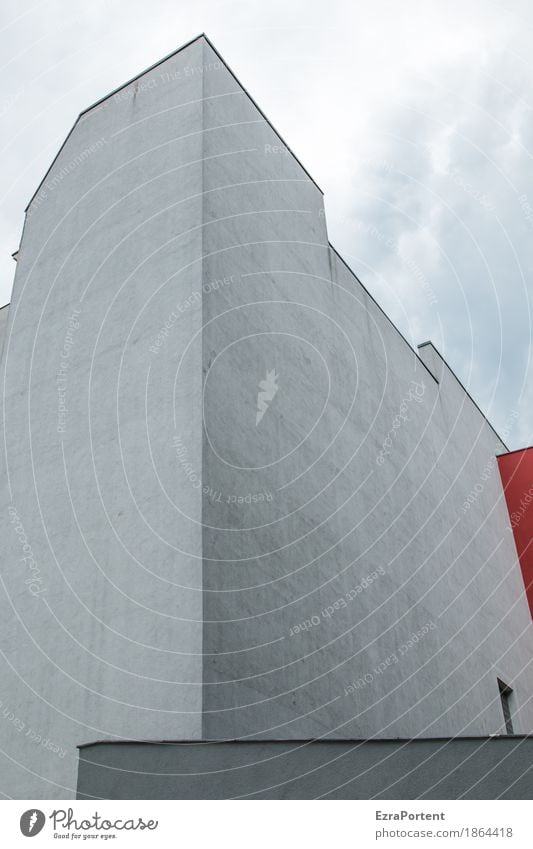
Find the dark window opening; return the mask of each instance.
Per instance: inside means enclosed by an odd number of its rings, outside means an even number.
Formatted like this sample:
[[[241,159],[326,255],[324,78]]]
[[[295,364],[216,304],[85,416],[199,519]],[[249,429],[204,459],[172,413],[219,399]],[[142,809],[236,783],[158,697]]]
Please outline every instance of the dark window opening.
[[[510,735],[514,734],[513,724],[511,714],[510,698],[513,691],[511,687],[510,687],[498,678],[498,683],[503,713],[505,722],[506,734]]]

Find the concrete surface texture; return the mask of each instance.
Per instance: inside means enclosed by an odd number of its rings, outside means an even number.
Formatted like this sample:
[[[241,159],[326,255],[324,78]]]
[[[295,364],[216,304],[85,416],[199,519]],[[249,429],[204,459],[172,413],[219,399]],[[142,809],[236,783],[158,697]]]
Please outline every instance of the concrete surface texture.
[[[1,792],[20,798],[66,798],[76,793],[77,745],[97,740],[179,740],[425,737],[505,732],[497,678],[511,686],[514,730],[527,733],[533,726],[531,620],[494,454],[506,448],[432,345],[413,351],[329,243],[321,191],[203,36],[82,114],[28,207],[17,267],[2,363],[5,414],[2,483],[3,552],[0,647],[2,651]]]
[[[78,798],[139,799],[435,799],[531,799],[533,738],[471,738],[452,739],[346,741],[242,742],[179,744],[119,744],[107,743],[81,748]],[[384,821],[383,828],[398,827]]]

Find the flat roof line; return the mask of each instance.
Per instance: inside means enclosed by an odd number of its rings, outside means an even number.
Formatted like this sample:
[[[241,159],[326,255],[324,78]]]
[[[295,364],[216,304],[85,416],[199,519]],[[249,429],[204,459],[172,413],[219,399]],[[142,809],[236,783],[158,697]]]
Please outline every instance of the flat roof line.
[[[86,743],[78,744],[76,748],[81,749],[93,746],[106,745],[185,745],[197,746],[204,744],[214,745],[226,744],[262,744],[283,743],[289,745],[295,745],[319,743],[334,744],[373,743],[391,743],[453,741],[473,740],[478,741],[484,740],[519,739],[533,739],[533,734],[525,734],[503,734],[427,737],[406,738],[402,737],[360,738],[335,739],[331,738],[301,738],[289,739],[285,738],[267,739],[228,739],[218,740],[214,739],[194,740],[179,739],[159,740],[98,740]]]

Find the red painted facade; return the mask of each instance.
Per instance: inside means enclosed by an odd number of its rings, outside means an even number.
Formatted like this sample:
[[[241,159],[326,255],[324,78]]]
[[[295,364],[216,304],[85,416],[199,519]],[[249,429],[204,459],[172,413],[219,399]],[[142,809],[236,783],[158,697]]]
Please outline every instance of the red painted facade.
[[[512,452],[498,457],[499,468],[514,536],[531,613],[533,618],[533,447]]]

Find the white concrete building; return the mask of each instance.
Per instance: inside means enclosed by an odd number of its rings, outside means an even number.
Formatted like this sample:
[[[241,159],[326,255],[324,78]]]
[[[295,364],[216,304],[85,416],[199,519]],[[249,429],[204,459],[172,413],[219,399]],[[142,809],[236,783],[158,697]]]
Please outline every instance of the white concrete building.
[[[507,448],[430,342],[415,353],[328,241],[322,192],[203,35],[81,113],[27,209],[3,349],[4,440],[2,483],[3,539],[1,609],[1,792],[17,798],[64,798],[76,795],[79,745],[99,741],[280,741],[442,738],[506,734],[505,707],[516,735],[533,730],[532,623],[496,458]]]

